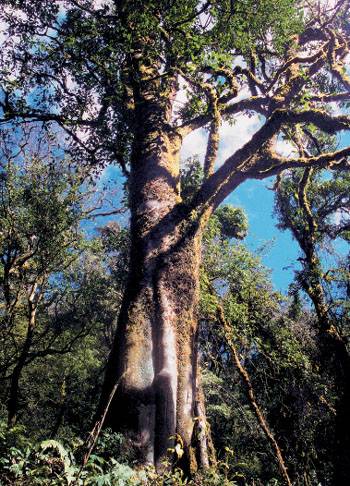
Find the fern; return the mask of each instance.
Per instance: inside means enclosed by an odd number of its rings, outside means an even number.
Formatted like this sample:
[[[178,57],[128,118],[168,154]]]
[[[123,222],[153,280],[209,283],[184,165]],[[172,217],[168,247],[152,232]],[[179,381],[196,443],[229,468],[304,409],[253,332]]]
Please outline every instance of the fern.
[[[62,464],[64,472],[64,477],[68,485],[73,484],[75,478],[78,471],[78,468],[72,464],[72,461],[70,457],[70,454],[64,447],[61,443],[55,440],[50,439],[44,441],[40,444],[39,448],[41,452],[40,457],[43,459],[47,459],[47,452],[52,451],[52,450],[56,452]]]

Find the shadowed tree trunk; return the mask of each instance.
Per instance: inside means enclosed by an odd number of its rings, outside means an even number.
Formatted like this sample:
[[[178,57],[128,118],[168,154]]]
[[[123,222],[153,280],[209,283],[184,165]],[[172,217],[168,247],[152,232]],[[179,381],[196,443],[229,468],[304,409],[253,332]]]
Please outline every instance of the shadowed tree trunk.
[[[132,156],[130,189],[131,236],[130,275],[119,318],[117,333],[107,369],[100,405],[101,412],[116,381],[121,380],[105,421],[115,430],[127,431],[133,442],[139,448],[141,462],[155,464],[160,470],[174,439],[183,442],[185,463],[190,470],[196,469],[196,454],[191,446],[197,397],[197,321],[196,310],[199,290],[200,234],[197,223],[182,221],[183,208],[179,192],[179,152],[181,139],[167,132],[166,123],[171,111],[168,100],[156,100],[148,90],[139,94],[140,98],[136,103],[136,133]],[[205,457],[206,452],[202,450],[198,457]]]
[[[32,344],[34,331],[36,323],[36,317],[38,301],[38,297],[36,296],[37,284],[34,284],[28,297],[28,321],[26,335],[18,360],[13,370],[10,380],[9,398],[7,403],[8,425],[11,427],[16,424],[19,405],[19,388],[21,376],[24,368],[25,368]]]
[[[296,200],[303,219],[302,228],[298,227],[283,209],[283,199],[280,206],[286,220],[304,254],[303,265],[303,272],[301,276],[301,283],[304,290],[312,302],[317,316],[318,324],[318,337],[321,350],[321,368],[325,374],[329,374],[334,380],[334,393],[337,399],[335,408],[336,412],[334,438],[332,452],[334,467],[334,484],[341,486],[349,485],[350,471],[350,367],[350,358],[347,348],[346,341],[336,327],[330,315],[327,300],[322,283],[323,271],[321,263],[317,253],[317,239],[319,230],[317,220],[314,216],[308,194],[308,190],[313,170],[306,169],[298,184]],[[283,197],[281,192],[279,197]]]

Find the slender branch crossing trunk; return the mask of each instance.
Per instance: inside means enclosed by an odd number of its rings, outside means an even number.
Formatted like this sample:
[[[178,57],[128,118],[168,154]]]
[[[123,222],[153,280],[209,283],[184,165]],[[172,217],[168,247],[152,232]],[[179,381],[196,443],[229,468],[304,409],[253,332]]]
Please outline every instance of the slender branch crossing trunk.
[[[255,394],[248,372],[242,364],[236,347],[231,337],[231,329],[225,317],[223,306],[217,303],[217,316],[224,330],[224,335],[232,356],[233,361],[235,364],[239,373],[245,388],[246,394],[250,404],[251,408],[257,419],[260,427],[264,433],[271,446],[274,453],[282,475],[284,482],[288,486],[292,486],[292,484],[282,452],[266,420],[262,411],[257,402]],[[212,295],[215,296],[215,290],[211,288]]]

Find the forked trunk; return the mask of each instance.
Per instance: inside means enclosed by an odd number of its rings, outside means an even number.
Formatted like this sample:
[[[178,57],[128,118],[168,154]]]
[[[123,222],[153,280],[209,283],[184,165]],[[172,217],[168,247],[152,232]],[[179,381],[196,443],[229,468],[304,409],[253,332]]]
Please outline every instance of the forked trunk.
[[[139,130],[133,150],[130,186],[131,232],[131,256],[129,280],[119,318],[117,333],[107,368],[100,407],[101,412],[114,385],[119,379],[119,384],[107,416],[107,424],[115,430],[126,432],[138,449],[141,462],[155,464],[159,470],[169,454],[169,448],[179,451],[179,461],[183,448],[184,454],[181,460],[187,469],[195,469],[197,461],[192,445],[196,411],[204,407],[198,407],[197,386],[197,319],[196,312],[198,296],[200,253],[200,236],[197,223],[183,223],[181,215],[182,208],[179,192],[179,156],[180,140],[171,137],[165,130],[157,129],[157,106],[149,107],[144,102],[138,113]],[[207,463],[204,441],[201,437],[202,451],[197,454],[198,460]]]

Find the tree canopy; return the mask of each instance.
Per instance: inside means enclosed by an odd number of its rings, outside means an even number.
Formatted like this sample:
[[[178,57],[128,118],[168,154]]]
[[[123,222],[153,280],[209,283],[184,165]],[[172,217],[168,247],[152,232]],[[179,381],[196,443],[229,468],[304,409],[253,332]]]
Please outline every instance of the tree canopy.
[[[332,103],[346,103],[348,99],[349,80],[344,64],[348,51],[348,3],[344,1],[318,7],[311,2],[307,5],[293,0],[280,0],[277,9],[272,1],[207,1],[156,2],[148,1],[98,2],[84,0],[59,2],[5,2],[2,14],[1,95],[2,123],[40,122],[58,125],[66,135],[65,147],[96,165],[116,160],[127,173],[134,139],[138,104],[145,93],[157,93],[164,107],[172,102],[179,90],[186,93],[185,105],[174,109],[171,118],[163,121],[169,131],[182,137],[201,127],[211,128],[206,165],[207,176],[212,175],[198,198],[215,199],[217,205],[243,179],[250,177],[267,177],[289,167],[344,165],[348,148],[311,156],[284,158],[277,153],[272,142],[279,136],[295,137],[295,127],[299,125],[301,130],[311,125],[329,134],[348,129],[350,121],[346,115],[332,115]],[[258,114],[262,125],[254,136],[242,149],[231,155],[213,176],[218,130],[222,121],[233,121],[241,113]]]

